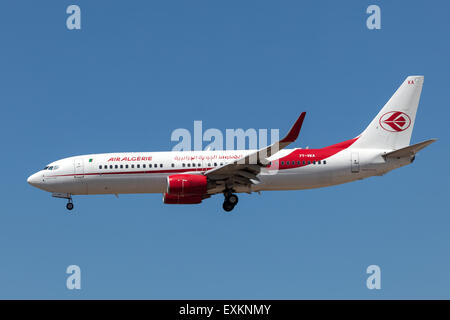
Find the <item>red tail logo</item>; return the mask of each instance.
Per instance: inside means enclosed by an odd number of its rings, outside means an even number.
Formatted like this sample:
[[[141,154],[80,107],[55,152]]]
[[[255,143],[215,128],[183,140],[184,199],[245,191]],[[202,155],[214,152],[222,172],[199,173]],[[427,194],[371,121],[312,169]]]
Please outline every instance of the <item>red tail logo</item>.
[[[410,127],[411,122],[410,117],[405,113],[398,111],[392,111],[387,113],[386,113],[382,116],[381,117],[379,121],[382,128],[387,131],[394,132],[400,132],[405,130]]]

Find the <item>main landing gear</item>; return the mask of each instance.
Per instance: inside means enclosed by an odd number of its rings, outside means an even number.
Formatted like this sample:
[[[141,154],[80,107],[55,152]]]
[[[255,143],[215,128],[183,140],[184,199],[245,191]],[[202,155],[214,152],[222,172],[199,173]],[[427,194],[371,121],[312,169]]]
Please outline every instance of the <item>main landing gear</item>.
[[[223,209],[227,212],[228,212],[232,211],[238,202],[238,197],[230,191],[226,192],[224,192],[225,199],[223,205]]]

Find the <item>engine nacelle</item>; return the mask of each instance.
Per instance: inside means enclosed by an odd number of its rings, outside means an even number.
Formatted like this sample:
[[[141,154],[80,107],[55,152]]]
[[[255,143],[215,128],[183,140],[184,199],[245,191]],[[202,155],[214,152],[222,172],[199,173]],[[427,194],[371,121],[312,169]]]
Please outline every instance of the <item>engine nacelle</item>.
[[[207,180],[206,176],[202,175],[184,174],[174,175],[168,176],[167,181],[167,194],[171,196],[176,195],[184,197],[189,196],[199,196],[201,202],[201,196],[207,193]]]
[[[180,194],[171,194],[165,193],[163,197],[163,202],[166,204],[197,204],[202,202],[202,195],[181,196]]]

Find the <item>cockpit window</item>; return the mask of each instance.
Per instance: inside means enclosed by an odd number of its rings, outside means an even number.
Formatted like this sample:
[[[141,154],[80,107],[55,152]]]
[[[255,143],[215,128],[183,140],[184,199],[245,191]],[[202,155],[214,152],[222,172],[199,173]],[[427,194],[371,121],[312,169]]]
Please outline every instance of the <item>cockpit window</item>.
[[[44,170],[55,170],[59,169],[59,165],[56,165],[52,166],[48,166],[44,167],[43,171]]]

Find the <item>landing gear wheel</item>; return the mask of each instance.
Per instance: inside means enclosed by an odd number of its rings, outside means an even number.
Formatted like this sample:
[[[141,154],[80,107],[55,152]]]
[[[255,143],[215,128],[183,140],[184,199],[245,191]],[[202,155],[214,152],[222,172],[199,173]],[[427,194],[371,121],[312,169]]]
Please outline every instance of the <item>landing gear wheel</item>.
[[[234,204],[231,203],[227,201],[224,201],[223,205],[223,209],[227,212],[229,212],[233,210],[234,208]]]
[[[66,207],[68,210],[72,210],[74,207],[74,206],[72,202],[68,202],[66,205]]]
[[[232,204],[235,205],[237,204],[239,199],[238,198],[235,194],[231,194],[227,197],[227,201]]]

